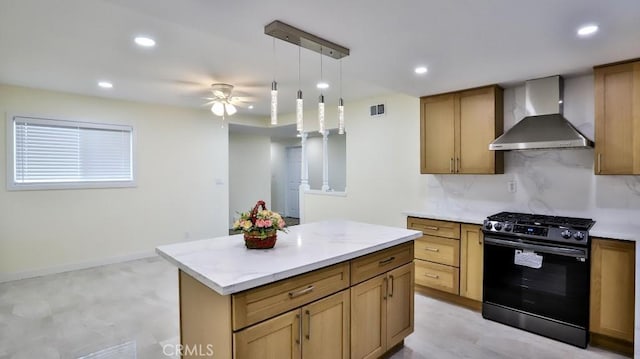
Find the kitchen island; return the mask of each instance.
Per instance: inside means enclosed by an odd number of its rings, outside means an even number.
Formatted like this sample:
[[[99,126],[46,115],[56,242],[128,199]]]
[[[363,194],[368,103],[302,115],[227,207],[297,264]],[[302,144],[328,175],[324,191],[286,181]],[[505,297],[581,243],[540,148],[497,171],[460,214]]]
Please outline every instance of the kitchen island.
[[[411,230],[347,221],[325,221],[291,227],[288,233],[279,233],[275,248],[268,250],[246,250],[241,234],[157,247],[157,253],[179,268],[180,328],[183,358],[376,358],[402,344],[403,339],[413,331],[413,240],[421,236],[421,232]]]

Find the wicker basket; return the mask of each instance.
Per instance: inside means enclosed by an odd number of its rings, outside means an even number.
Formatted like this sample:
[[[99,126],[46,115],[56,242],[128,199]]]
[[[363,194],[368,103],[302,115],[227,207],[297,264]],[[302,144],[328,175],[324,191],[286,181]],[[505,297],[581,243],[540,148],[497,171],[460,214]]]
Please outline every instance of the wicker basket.
[[[277,239],[277,229],[268,229],[263,234],[259,231],[255,231],[244,233],[245,244],[248,249],[269,249],[274,247]],[[258,201],[254,207],[250,214],[251,221],[255,223],[256,216],[260,207],[264,210],[266,210],[266,203],[263,201]]]
[[[273,230],[266,231],[266,236],[263,236],[259,231],[244,233],[245,244],[247,248],[252,249],[268,249],[274,247],[277,239],[277,232],[274,228]]]

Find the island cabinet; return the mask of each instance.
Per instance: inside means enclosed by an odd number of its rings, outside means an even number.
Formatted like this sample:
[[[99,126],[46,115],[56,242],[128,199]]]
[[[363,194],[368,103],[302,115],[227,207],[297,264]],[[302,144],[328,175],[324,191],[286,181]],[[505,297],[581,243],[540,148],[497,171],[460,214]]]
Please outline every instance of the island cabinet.
[[[477,310],[481,308],[482,294],[483,254],[482,235],[481,227],[478,225],[414,217],[407,217],[407,228],[422,231],[424,236],[415,240],[415,283],[420,291],[428,295],[460,304]]]
[[[495,174],[504,172],[503,161],[503,155],[501,151],[490,151],[487,146],[502,133],[503,125],[503,90],[498,86],[494,85],[485,87],[438,95],[422,97],[420,102],[421,108],[421,130],[420,134],[421,152],[421,174]]]
[[[640,174],[640,61],[635,61],[620,64],[599,66],[594,69],[595,119],[595,174],[623,175],[635,175]]]
[[[633,350],[632,342],[634,337],[635,289],[635,242],[592,238],[591,259],[590,331],[592,332],[592,342],[604,342],[603,344],[628,353]],[[613,342],[606,340],[613,337]]]
[[[368,280],[351,288],[351,311],[352,317],[351,358],[377,358],[401,342],[408,335],[413,332],[414,326],[413,304],[414,298],[413,291],[414,276],[413,263],[408,263],[398,268]]]
[[[242,359],[275,358],[281,359],[374,358],[382,356],[412,332],[414,326],[413,267],[414,247],[411,241],[303,274],[228,295],[221,295],[180,269],[179,275],[181,344],[185,350],[181,358],[229,358]]]

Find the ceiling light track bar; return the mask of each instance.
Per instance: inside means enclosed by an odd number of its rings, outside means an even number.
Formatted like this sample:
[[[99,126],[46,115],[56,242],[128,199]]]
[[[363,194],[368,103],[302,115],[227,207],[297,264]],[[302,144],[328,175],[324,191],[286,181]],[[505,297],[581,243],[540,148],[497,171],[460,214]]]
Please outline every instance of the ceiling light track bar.
[[[350,51],[348,48],[342,46],[299,29],[277,20],[276,20],[265,26],[264,33],[270,36],[316,52],[336,59],[340,59],[349,55]]]

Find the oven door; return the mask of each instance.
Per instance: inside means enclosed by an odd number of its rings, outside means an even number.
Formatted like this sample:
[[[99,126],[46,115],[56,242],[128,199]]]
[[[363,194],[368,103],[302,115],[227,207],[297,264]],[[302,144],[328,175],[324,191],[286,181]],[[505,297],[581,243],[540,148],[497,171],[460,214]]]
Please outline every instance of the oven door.
[[[487,233],[484,238],[484,260],[483,301],[588,329],[590,266],[588,248],[575,248],[530,242],[512,238],[499,236]]]

